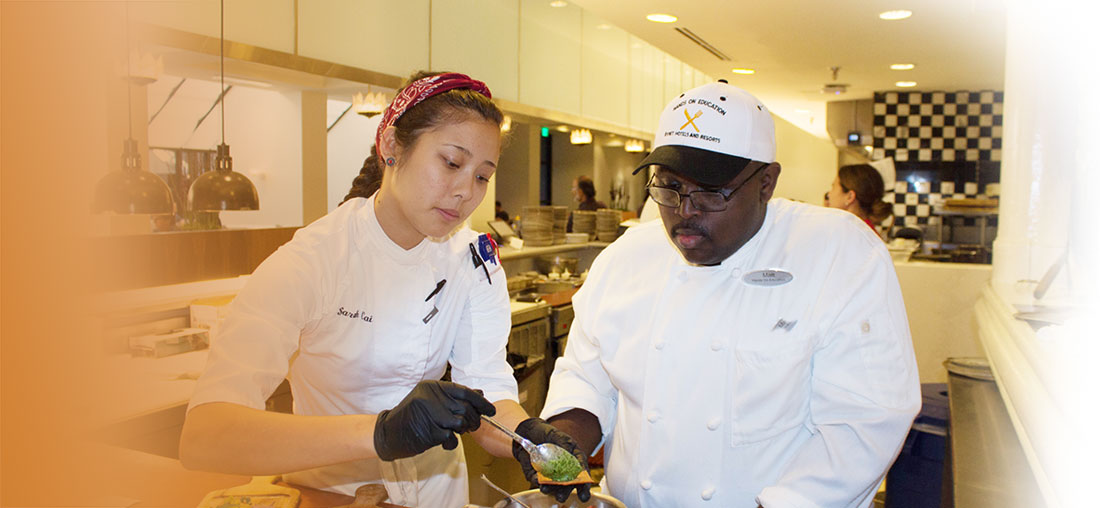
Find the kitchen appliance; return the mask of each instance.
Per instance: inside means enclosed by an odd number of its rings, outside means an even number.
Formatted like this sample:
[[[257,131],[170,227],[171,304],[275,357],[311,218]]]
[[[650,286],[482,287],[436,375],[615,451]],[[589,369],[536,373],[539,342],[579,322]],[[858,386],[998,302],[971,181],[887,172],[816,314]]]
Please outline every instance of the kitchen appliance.
[[[563,355],[569,333],[574,317],[574,309],[571,303],[551,308],[550,314],[551,340],[550,344],[551,348],[551,373],[552,371],[552,365],[558,357]]]
[[[520,303],[512,301],[512,321],[513,325],[506,348],[508,362],[513,368],[518,385],[520,405],[530,414],[537,414],[541,411],[548,388],[548,377],[544,368],[550,340],[549,305],[543,302],[529,303]]]

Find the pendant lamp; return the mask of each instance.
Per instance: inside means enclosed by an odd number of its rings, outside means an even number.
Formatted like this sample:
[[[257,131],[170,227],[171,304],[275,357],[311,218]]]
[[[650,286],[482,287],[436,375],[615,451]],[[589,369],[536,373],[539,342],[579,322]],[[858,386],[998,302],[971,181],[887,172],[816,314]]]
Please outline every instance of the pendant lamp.
[[[188,195],[191,211],[259,210],[259,201],[256,189],[251,181],[243,174],[233,171],[229,147],[225,142],[225,104],[224,63],[224,0],[221,1],[220,73],[221,77],[221,136],[222,142],[218,145],[215,162],[215,168],[200,175],[191,185]]]
[[[95,214],[109,211],[120,214],[166,214],[174,212],[171,191],[165,182],[158,176],[142,169],[140,152],[132,131],[132,78],[130,70],[129,4],[127,1],[126,8],[127,84],[128,138],[124,140],[121,166],[120,170],[110,172],[97,182],[93,194],[92,209]]]

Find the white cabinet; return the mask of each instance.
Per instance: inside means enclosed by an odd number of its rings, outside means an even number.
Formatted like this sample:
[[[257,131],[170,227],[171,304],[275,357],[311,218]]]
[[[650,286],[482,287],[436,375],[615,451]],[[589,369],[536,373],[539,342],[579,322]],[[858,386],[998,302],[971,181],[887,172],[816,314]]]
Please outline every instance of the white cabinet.
[[[298,2],[298,53],[304,56],[407,78],[413,71],[429,69],[429,0],[407,0],[400,2],[380,0],[328,0]]]
[[[631,35],[629,39],[630,57],[630,83],[629,124],[631,128],[652,133],[655,129],[658,117],[664,106],[663,96],[663,61],[657,49],[640,39]]]
[[[661,100],[662,107],[684,91],[681,85],[682,73],[682,63],[677,59],[663,52],[659,52],[663,62],[664,85]]]
[[[628,58],[629,54],[629,34],[586,11],[583,15],[582,34],[581,81],[581,114],[586,117],[597,119],[624,126],[629,125],[629,111],[630,99]]]
[[[513,101],[519,101],[519,0],[432,0],[431,5],[431,30],[430,63],[432,70],[461,72],[483,81],[489,86],[495,98]]]
[[[581,115],[581,44],[582,10],[571,3],[561,7],[552,7],[546,0],[522,0],[520,4],[520,30],[519,101],[525,104],[575,115]]]
[[[290,53],[294,51],[294,0],[228,0],[225,4],[225,39]],[[132,21],[152,24],[218,38],[220,34],[220,5],[218,0],[187,0],[183,1],[130,2],[130,13]]]

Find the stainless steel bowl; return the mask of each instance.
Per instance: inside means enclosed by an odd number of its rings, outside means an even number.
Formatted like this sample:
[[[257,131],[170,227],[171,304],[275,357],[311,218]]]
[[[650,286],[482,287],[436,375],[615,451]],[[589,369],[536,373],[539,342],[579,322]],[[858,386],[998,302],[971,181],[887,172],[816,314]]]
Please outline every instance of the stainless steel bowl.
[[[590,501],[582,502],[577,498],[575,493],[571,494],[565,503],[558,503],[554,497],[543,494],[537,490],[529,490],[513,494],[515,498],[533,508],[627,508],[621,501],[606,495],[593,492]],[[522,508],[517,504],[506,499],[498,502],[493,508]]]

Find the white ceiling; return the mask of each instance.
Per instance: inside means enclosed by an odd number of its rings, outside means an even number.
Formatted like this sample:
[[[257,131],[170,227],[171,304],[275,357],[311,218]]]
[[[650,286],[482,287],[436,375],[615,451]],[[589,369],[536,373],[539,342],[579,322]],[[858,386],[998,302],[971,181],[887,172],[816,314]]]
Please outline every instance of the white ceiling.
[[[630,0],[570,0],[581,7],[713,77],[724,78],[758,96],[774,113],[821,137],[825,137],[825,101],[870,98],[875,91],[898,90],[1004,90],[1005,0]],[[733,59],[723,62],[674,30],[676,26],[687,28]],[[837,82],[850,85],[846,94],[825,96],[819,89],[832,81],[832,66],[840,67]],[[904,8],[913,12],[911,18],[895,21],[880,20],[879,12]],[[679,20],[670,24],[649,22],[644,16],[655,12],[675,15]],[[752,67],[757,73],[748,76],[731,73],[731,67]],[[914,70],[894,71],[888,67],[893,63],[914,63]],[[915,88],[896,88],[895,81],[917,81]]]

